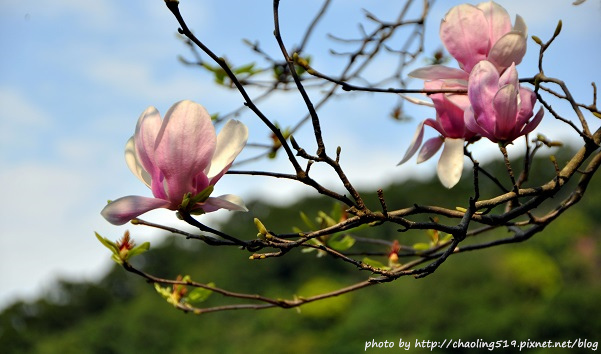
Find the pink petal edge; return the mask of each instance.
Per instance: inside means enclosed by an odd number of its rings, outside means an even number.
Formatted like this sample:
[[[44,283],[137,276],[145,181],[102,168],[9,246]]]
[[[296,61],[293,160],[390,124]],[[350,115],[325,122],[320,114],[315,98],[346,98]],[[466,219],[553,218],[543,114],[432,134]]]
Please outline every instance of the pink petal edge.
[[[398,166],[404,163],[410,159],[417,151],[421,144],[423,139],[424,129],[424,123],[423,121],[419,123],[419,124],[413,137],[412,141],[409,146],[403,158],[397,165]]]
[[[418,164],[426,161],[432,157],[441,147],[445,139],[441,136],[429,139],[425,142],[420,150],[416,161]]]
[[[116,225],[122,225],[128,222],[134,218],[148,211],[159,208],[168,208],[170,204],[168,201],[160,199],[137,196],[125,196],[109,203],[105,206],[101,212],[101,214],[109,223]]]

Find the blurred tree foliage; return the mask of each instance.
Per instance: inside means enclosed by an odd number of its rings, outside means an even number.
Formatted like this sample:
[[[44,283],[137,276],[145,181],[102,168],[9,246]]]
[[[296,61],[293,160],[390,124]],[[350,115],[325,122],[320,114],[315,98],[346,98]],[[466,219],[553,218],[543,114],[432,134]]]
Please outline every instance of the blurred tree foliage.
[[[366,341],[412,341],[412,353],[415,340],[442,340],[451,338],[466,340],[572,340],[577,338],[601,341],[601,245],[601,182],[597,177],[579,206],[570,210],[542,233],[524,243],[504,246],[454,256],[431,276],[417,280],[409,277],[326,301],[291,310],[236,311],[194,316],[177,311],[155,292],[152,286],[117,266],[99,283],[59,282],[50,293],[36,301],[15,303],[0,314],[0,353],[11,353],[253,353],[278,352],[295,353],[355,353],[363,350]],[[187,241],[167,236],[168,241],[133,260],[147,271],[160,276],[173,277],[184,272],[197,281],[214,282],[222,288],[282,297],[306,296],[357,281],[367,276],[327,257],[315,258],[315,252],[294,254],[265,261],[249,261],[247,253],[231,248],[206,247],[192,240]],[[328,201],[301,200],[288,208],[273,207],[260,200],[249,205],[250,213],[239,213],[222,227],[229,233],[237,235],[256,235],[253,217],[259,217],[268,228],[281,232],[290,231],[291,226],[301,226],[300,209],[310,216],[332,208]],[[452,190],[443,190],[436,180],[410,181],[384,189],[387,202],[391,207],[400,207],[407,201],[419,200],[424,204],[461,205],[460,196],[469,195],[471,183],[462,183]],[[536,166],[543,178],[551,178],[554,170],[548,158],[535,159]],[[427,242],[427,234],[404,235],[391,227],[378,229],[389,234],[389,238],[414,237],[417,242]],[[483,193],[493,185],[481,177]],[[377,209],[377,195],[367,200]],[[207,302],[224,300],[214,293]],[[132,226],[133,237],[144,229]],[[487,168],[503,168],[500,164]]]

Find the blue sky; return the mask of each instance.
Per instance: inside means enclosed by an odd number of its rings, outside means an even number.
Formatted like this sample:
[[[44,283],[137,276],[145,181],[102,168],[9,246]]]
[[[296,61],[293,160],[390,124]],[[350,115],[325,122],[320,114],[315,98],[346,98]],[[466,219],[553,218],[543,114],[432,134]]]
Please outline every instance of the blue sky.
[[[205,105],[210,112],[229,112],[243,103],[239,94],[215,86],[209,74],[179,64],[176,56],[190,54],[176,35],[177,23],[161,1],[0,0],[0,180],[4,200],[0,209],[0,309],[19,296],[30,297],[50,287],[54,278],[96,279],[110,266],[109,253],[94,238],[93,231],[115,240],[128,227],[139,241],[161,239],[153,230],[108,224],[98,214],[107,200],[130,194],[150,195],[149,191],[128,171],[123,159],[123,145],[133,132],[139,114],[151,104],[164,113],[176,100],[191,99]],[[433,162],[416,166],[413,160],[401,167],[394,167],[404,153],[418,120],[434,116],[427,108],[406,106],[414,121],[400,124],[387,117],[397,98],[392,95],[344,95],[321,110],[324,134],[331,151],[340,144],[343,148],[342,163],[354,183],[375,188],[413,176],[434,173]],[[601,83],[599,39],[601,35],[601,2],[590,0],[575,8],[569,0],[541,1],[498,0],[513,16],[519,12],[529,26],[529,33],[545,39],[551,35],[559,18],[563,20],[563,32],[546,56],[546,74],[565,79],[579,101],[591,103],[590,81]],[[276,57],[278,51],[272,37],[271,1],[203,1],[181,0],[181,9],[195,33],[219,55],[225,55],[237,65],[258,60],[242,42],[240,38],[258,39],[264,49]],[[397,0],[334,0],[334,5],[318,28],[308,48],[319,71],[335,74],[339,61],[329,55],[326,33],[358,35],[356,21],[363,20],[361,8],[367,8],[384,20],[396,12]],[[217,186],[216,193],[237,193],[247,200],[260,197],[283,204],[314,191],[297,184],[258,177],[225,176]],[[297,44],[303,29],[321,3],[317,1],[295,2],[283,0],[281,7],[282,34],[289,47]],[[261,104],[260,109],[283,125],[292,125],[306,112],[299,97],[292,93]],[[438,24],[445,12],[460,1],[439,1],[433,6],[427,33],[426,52],[430,53],[439,47]],[[267,130],[247,111],[239,117],[250,127],[250,142],[266,142]],[[536,46],[530,40],[528,54],[518,69],[523,78],[536,72]],[[250,169],[290,172],[284,158],[243,166]],[[566,138],[566,129],[547,118],[538,130],[553,139]],[[178,225],[171,212],[157,211],[144,218]],[[327,185],[340,188],[327,170],[315,169],[316,176]],[[297,140],[309,148],[313,145],[308,125],[298,133]],[[495,150],[494,144],[479,143],[478,157],[484,159]],[[380,76],[389,70],[383,61],[372,73]],[[230,214],[215,214],[215,221]],[[245,156],[253,156],[257,151],[247,151]],[[421,87],[420,81],[410,86]]]

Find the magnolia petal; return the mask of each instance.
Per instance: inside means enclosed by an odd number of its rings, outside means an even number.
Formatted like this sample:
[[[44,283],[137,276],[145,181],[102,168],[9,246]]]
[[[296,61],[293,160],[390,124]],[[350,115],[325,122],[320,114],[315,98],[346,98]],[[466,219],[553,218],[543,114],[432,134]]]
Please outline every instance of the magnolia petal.
[[[235,120],[229,120],[217,136],[216,147],[210,166],[205,170],[207,176],[210,180],[210,184],[214,185],[229,168],[234,160],[242,150],[246,144],[248,137],[248,129],[242,122]]]
[[[513,135],[516,137],[529,133],[525,132],[525,126],[534,113],[534,106],[536,103],[536,95],[533,91],[529,89],[524,87],[520,87],[520,93],[519,97],[521,98],[519,105],[518,115],[516,119],[516,123],[513,129]],[[536,126],[538,123],[529,130],[532,131]]]
[[[162,174],[156,165],[155,160],[155,148],[156,138],[160,130],[162,122],[159,112],[153,107],[148,107],[142,114],[138,120],[134,136],[134,157],[146,172],[147,176],[143,173],[140,174],[143,180],[151,189],[154,197],[161,199],[166,199],[166,195],[164,187]]]
[[[428,81],[424,82],[424,89],[429,90],[443,90],[441,89],[448,90],[446,89],[455,90],[467,90],[467,86],[469,77],[469,75],[462,79],[441,79]]]
[[[455,138],[463,138],[465,133],[464,113],[464,109],[458,106],[448,99],[446,94],[433,94],[430,96],[433,101],[436,109],[438,118],[437,119],[444,132],[442,133],[444,137]]]
[[[439,121],[429,118],[423,121],[424,125],[425,125],[429,126],[433,128],[442,135],[444,136],[446,134],[444,130],[440,124]]]
[[[433,138],[426,141],[420,150],[417,159],[418,164],[426,161],[432,157],[440,148],[444,142],[444,138],[440,136]]]
[[[139,118],[137,123],[134,136],[135,148],[137,151],[140,164],[152,175],[156,168],[154,159],[155,147],[157,136],[161,128],[162,122],[160,115],[156,108],[151,106],[144,111]]]
[[[469,98],[466,94],[468,87],[468,80],[450,79],[443,80],[426,81],[423,86],[427,90],[460,90],[465,92],[459,93],[431,94],[430,97],[434,103],[435,109],[438,105],[437,111],[440,115],[440,110],[444,110],[444,106],[451,103],[463,110],[470,106]]]
[[[471,106],[471,104],[467,95],[468,94],[448,94],[447,93],[446,98],[463,111]],[[467,90],[467,86],[463,88]]]
[[[493,64],[488,61],[482,61],[475,66],[470,74],[470,79],[468,85],[468,96],[470,100],[474,114],[479,125],[486,130],[490,132],[494,132],[494,127],[495,113],[492,105],[492,101],[499,88],[498,84],[499,80],[499,73]]]
[[[142,114],[138,120],[134,136],[135,149],[136,153],[135,156],[136,158],[149,175],[151,180],[149,184],[154,196],[158,198],[165,198],[165,192],[162,183],[161,173],[155,161],[155,154],[156,140],[162,125],[162,121],[159,112],[153,107],[148,107]]]
[[[209,180],[204,172],[200,172],[194,179],[193,184],[194,185],[193,194],[197,194],[201,192],[207,188],[211,184]]]
[[[523,127],[533,115],[534,106],[536,103],[536,94],[531,90],[527,88],[520,87],[519,92],[519,110],[517,115],[515,131],[517,134],[521,131]]]
[[[159,208],[167,208],[170,206],[170,202],[162,199],[142,197],[140,196],[126,196],[111,202],[105,206],[101,212],[101,214],[109,223],[116,225],[122,225],[128,222],[134,218],[148,211]]]
[[[463,169],[464,139],[453,139],[447,138],[444,143],[444,147],[437,166],[437,172],[439,179],[444,186],[449,189],[456,185],[460,179]]]
[[[428,80],[449,79],[453,79],[468,80],[469,74],[464,71],[460,69],[439,65],[431,65],[414,70],[408,74],[408,76],[421,79]]]
[[[432,102],[419,99],[409,96],[403,94],[399,94],[399,96],[407,101],[417,105],[421,105],[429,107],[434,107],[433,103]]]
[[[126,163],[129,168],[136,177],[144,183],[150,188],[151,186],[151,179],[150,175],[146,171],[140,163],[136,155],[134,138],[132,136],[126,143],[125,153],[125,157]]]
[[[494,44],[489,53],[487,59],[492,62],[498,67],[500,71],[510,66],[512,63],[519,64],[526,53],[527,45],[527,41],[521,32],[511,31],[506,34],[502,37]]]
[[[527,38],[527,26],[524,20],[520,15],[516,15],[515,23],[512,30],[518,32],[522,33],[523,37],[526,38]]]
[[[202,204],[202,208],[205,213],[212,212],[221,209],[225,209],[233,211],[249,211],[240,197],[232,194],[228,194],[215,197],[210,197]]]
[[[503,7],[496,3],[492,1],[489,1],[478,4],[477,7],[482,10],[488,23],[489,32],[489,36],[491,45],[494,43],[506,33],[511,30],[511,21],[508,13]]]
[[[493,134],[492,133],[487,131],[481,126],[480,126],[476,120],[474,113],[471,107],[470,108],[465,110],[464,113],[464,120],[466,125],[466,129],[476,134],[479,134],[490,139],[490,138]]]
[[[490,39],[487,31],[482,29],[488,28],[488,23],[482,11],[473,5],[466,4],[462,4],[452,8],[441,22],[440,31],[440,38],[450,54],[457,60],[464,71],[470,72],[475,64],[480,61],[486,59],[487,54],[490,47]]]
[[[215,150],[216,140],[215,131],[210,116],[204,107],[194,102],[186,100],[174,104],[166,114],[156,142],[155,163],[164,175],[168,190],[169,199],[174,203],[178,203],[186,193],[194,190],[194,178],[209,165]]]
[[[510,84],[514,86],[514,87],[518,87],[519,83],[519,80],[517,71],[515,65],[515,63],[513,63],[500,75],[498,86],[501,87]]]
[[[465,93],[468,87],[468,80],[452,79],[446,79],[444,80],[440,80],[426,81],[424,84],[424,89],[433,91],[442,90],[458,90],[465,91],[461,93],[430,94],[430,98],[434,103],[435,109],[438,104],[437,113],[441,113],[438,110],[443,108],[446,103],[443,100],[443,95],[451,102],[462,109],[462,110],[470,106],[469,99]],[[439,101],[438,103],[434,101]]]
[[[403,158],[397,165],[397,166],[402,164],[409,160],[417,151],[421,144],[423,139],[424,127],[424,122],[420,122],[418,126],[411,142]]]
[[[533,119],[525,125],[524,129],[521,131],[520,135],[525,135],[530,133],[538,126],[542,119],[544,115],[544,111],[542,106]]]
[[[518,110],[518,92],[515,86],[511,85],[504,85],[497,93],[493,99],[492,105],[493,105],[495,112],[495,126],[494,135],[499,140],[506,140],[511,139],[512,131],[516,125],[516,121]]]

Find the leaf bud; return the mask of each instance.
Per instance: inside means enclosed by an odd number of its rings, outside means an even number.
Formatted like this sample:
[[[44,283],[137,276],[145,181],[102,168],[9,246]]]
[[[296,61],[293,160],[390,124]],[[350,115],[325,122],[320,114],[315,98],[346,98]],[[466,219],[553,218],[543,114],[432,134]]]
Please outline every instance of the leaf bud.
[[[560,34],[562,27],[562,22],[563,21],[559,20],[556,28],[554,33],[554,37],[558,36]]]

